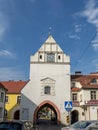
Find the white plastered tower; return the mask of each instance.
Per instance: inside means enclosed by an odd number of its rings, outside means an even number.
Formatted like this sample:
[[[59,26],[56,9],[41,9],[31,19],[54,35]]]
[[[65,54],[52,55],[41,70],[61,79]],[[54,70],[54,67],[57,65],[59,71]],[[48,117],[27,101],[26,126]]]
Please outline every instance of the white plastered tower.
[[[23,119],[27,119],[32,120],[36,122],[38,109],[43,105],[46,103],[50,104],[55,110],[57,114],[57,123],[61,123],[66,124],[66,119],[67,113],[64,107],[64,102],[70,100],[70,57],[65,54],[51,35],[49,35],[49,36],[42,46],[41,47],[35,54],[30,57],[30,79],[28,83],[26,85],[21,92],[21,107],[20,118]],[[47,86],[49,87],[48,92],[47,90]]]

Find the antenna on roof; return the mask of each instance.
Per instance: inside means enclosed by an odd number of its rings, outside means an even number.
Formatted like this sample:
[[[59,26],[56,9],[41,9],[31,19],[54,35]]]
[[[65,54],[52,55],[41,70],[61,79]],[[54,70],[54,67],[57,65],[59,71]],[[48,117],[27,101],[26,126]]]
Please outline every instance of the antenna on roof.
[[[51,35],[51,33],[52,27],[49,27],[49,35]]]

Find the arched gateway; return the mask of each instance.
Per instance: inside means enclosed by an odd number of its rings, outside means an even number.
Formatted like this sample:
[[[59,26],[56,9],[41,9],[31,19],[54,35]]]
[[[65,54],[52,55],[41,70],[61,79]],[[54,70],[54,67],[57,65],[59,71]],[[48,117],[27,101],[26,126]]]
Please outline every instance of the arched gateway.
[[[38,51],[34,55],[30,57],[30,74],[29,81],[22,90],[21,93],[21,105],[20,117],[22,120],[26,120],[27,119],[36,122],[40,121],[39,120],[44,118],[48,120],[48,119],[55,122],[55,123],[59,123],[66,124],[66,117],[68,113],[66,111],[64,107],[64,102],[70,100],[70,57],[65,54],[59,46],[51,35],[49,35],[48,39],[47,39]]]
[[[57,106],[52,102],[48,100],[47,100],[45,101],[44,101],[40,104],[38,105],[34,113],[33,120],[36,124],[38,121],[39,116],[38,118],[39,115],[38,114],[40,110],[44,107],[46,107],[50,108],[50,110],[54,112],[53,116],[52,113],[50,113],[51,115],[50,114],[51,118],[51,122],[53,118],[54,115],[55,117],[55,121],[54,119],[55,123],[60,124],[60,112]]]

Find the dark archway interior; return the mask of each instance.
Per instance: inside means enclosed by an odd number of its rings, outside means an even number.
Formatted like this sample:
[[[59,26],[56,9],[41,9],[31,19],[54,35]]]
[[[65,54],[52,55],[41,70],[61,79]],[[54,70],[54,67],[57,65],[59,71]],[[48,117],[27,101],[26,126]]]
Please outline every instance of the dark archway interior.
[[[75,110],[71,112],[71,123],[74,123],[78,121],[78,116],[79,114],[77,110]]]
[[[47,123],[45,124],[49,123],[51,123],[55,124],[53,123],[57,124],[57,113],[53,106],[47,103],[43,105],[39,108],[39,109],[37,113],[37,123],[45,123],[43,124]]]
[[[20,111],[18,109],[14,114],[14,119],[19,120],[20,115]]]

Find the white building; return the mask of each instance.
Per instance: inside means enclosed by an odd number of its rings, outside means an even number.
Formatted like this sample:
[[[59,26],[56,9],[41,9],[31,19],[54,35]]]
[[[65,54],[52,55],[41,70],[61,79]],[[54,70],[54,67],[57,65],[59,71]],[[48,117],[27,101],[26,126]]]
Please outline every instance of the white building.
[[[68,114],[65,109],[64,106],[64,102],[70,100],[70,57],[65,54],[56,42],[50,34],[48,38],[34,56],[33,54],[30,59],[30,80],[22,90],[21,93],[21,110],[20,115],[21,119],[25,120],[26,119],[36,122],[38,121],[39,115],[39,111],[44,107],[50,107],[54,113],[56,121],[58,124],[61,123],[66,124],[66,117]]]
[[[98,120],[98,73],[90,73],[92,74],[85,75],[79,74],[81,75],[73,75],[72,78],[72,90],[71,88],[72,94],[73,105],[72,116],[72,123],[77,121],[80,120]]]

